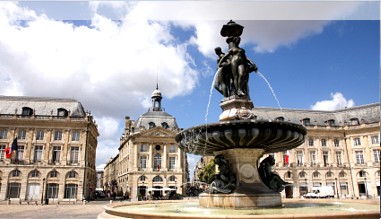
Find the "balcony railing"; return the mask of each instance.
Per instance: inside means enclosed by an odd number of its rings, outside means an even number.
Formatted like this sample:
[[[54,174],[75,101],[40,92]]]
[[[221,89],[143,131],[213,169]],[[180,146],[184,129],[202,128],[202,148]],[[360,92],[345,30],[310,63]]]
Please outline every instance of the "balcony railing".
[[[79,162],[77,161],[67,161],[67,165],[79,165]]]
[[[49,160],[48,163],[50,165],[57,165],[61,164],[61,161],[59,160]]]

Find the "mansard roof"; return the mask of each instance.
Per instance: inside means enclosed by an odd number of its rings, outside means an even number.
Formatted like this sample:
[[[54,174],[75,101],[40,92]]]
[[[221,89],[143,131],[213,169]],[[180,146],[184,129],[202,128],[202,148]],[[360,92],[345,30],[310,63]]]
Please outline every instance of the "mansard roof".
[[[135,127],[135,131],[136,131],[143,128],[144,129],[149,129],[158,126],[165,128],[171,129],[171,130],[175,129],[179,129],[175,118],[171,115],[164,111],[149,111],[140,116],[136,121],[134,125]]]
[[[71,117],[85,117],[86,114],[82,105],[80,102],[74,99],[57,98],[43,97],[38,97],[16,96],[0,96],[0,114],[6,114],[15,115],[13,114],[21,115],[24,108],[28,108],[34,111],[34,115],[41,116],[56,116],[59,110],[66,110]]]
[[[302,123],[304,119],[309,121],[309,125],[325,126],[330,124],[332,126],[344,126],[351,123],[352,120],[357,120],[361,124],[367,124],[380,122],[380,102],[371,104],[336,110],[331,111],[313,110],[289,109],[261,108],[262,107],[254,108],[252,111],[257,119],[271,120],[284,119],[284,121],[288,121],[296,123]]]

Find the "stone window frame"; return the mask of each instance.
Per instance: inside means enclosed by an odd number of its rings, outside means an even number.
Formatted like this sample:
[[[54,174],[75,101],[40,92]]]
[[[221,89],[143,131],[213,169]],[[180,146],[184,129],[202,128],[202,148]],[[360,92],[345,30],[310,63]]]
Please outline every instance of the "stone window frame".
[[[0,139],[7,139],[8,130],[4,129],[1,129],[0,132]]]
[[[29,174],[29,177],[33,178],[37,178],[41,176],[40,175],[41,173],[36,169],[32,170]]]
[[[155,182],[153,183],[158,182],[163,182],[163,178],[160,176],[159,175],[155,176],[152,180],[152,182]]]
[[[27,133],[25,129],[19,129],[18,132],[17,136],[18,140],[25,140],[26,138]]]

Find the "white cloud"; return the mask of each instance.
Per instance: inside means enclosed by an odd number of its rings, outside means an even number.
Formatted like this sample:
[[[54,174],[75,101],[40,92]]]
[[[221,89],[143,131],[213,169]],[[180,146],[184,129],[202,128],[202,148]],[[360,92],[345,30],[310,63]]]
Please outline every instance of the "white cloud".
[[[335,110],[347,108],[352,107],[355,105],[354,101],[351,99],[347,100],[343,95],[342,93],[336,92],[335,94],[331,93],[332,100],[327,100],[317,101],[313,106],[312,104],[311,109],[316,110]]]
[[[101,137],[106,138],[112,138],[116,139],[121,136],[119,135],[122,133],[118,133],[119,129],[119,125],[118,121],[112,118],[108,117],[103,117],[99,119],[95,118],[96,121],[98,125],[98,131],[103,134],[102,135]]]
[[[76,25],[66,22],[52,20],[44,15],[37,15],[31,10],[19,7],[16,3],[2,3],[0,5],[0,75],[0,95],[17,95],[63,97],[75,98],[81,101],[86,109],[91,110],[98,120],[100,134],[98,150],[98,155],[105,156],[101,151],[108,151],[119,146],[118,120],[126,115],[137,116],[146,110],[147,104],[146,97],[150,95],[156,85],[157,73],[160,78],[160,90],[169,98],[190,93],[197,83],[198,74],[192,66],[192,61],[183,44],[175,42],[168,26],[165,22],[152,22],[141,20],[116,22],[95,13],[91,21],[91,25]],[[3,15],[13,15],[12,19],[24,18],[28,20],[24,22],[16,22]]]
[[[194,61],[187,49],[188,44],[194,44],[204,56],[215,58],[214,47],[226,45],[224,38],[220,37],[219,32],[222,25],[232,18],[245,26],[243,42],[252,44],[257,52],[271,52],[282,46],[288,46],[307,36],[320,33],[329,20],[352,15],[361,3],[347,2],[317,6],[313,2],[301,7],[296,4],[276,5],[264,2],[199,1],[195,2],[158,1],[120,2],[91,1],[89,2],[60,2],[67,13],[57,10],[52,3],[36,2],[0,2],[0,95],[17,95],[67,97],[79,99],[87,110],[91,110],[98,120],[100,135],[97,156],[97,161],[104,162],[116,154],[122,125],[117,122],[127,114],[133,118],[143,113],[150,104],[149,96],[155,87],[158,73],[159,74],[160,90],[168,98],[191,93],[196,86],[201,73],[196,70]],[[195,30],[195,33],[183,42],[179,42],[172,34],[171,25],[189,30]],[[80,26],[54,19],[55,14],[59,19],[76,20],[77,16],[89,16],[90,25],[85,22]],[[290,19],[303,20],[310,16],[318,21],[297,21],[286,24],[275,20],[285,19],[288,15]],[[307,15],[287,12],[301,11]],[[78,11],[83,11],[83,15],[79,15]],[[121,19],[117,23],[114,19]],[[265,22],[260,20],[274,20]]]

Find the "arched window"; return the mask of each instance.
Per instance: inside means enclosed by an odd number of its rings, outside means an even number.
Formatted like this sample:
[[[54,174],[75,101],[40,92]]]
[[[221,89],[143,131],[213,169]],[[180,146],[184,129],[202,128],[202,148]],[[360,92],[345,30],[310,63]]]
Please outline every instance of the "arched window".
[[[320,178],[320,173],[317,171],[313,172],[313,176],[312,174],[313,178]]]
[[[299,173],[299,178],[306,178],[306,173],[303,171]]]
[[[346,177],[347,174],[343,171],[342,171],[339,173],[339,177],[342,178]]]
[[[285,174],[285,178],[288,179],[292,178],[292,172],[291,171],[287,171]]]
[[[361,177],[367,177],[367,173],[363,170],[361,170],[360,172],[359,170],[358,176]]]
[[[163,182],[163,181],[162,177],[158,176],[156,176],[153,178],[153,182]]]
[[[32,177],[39,177],[40,174],[38,170],[33,170],[31,171],[29,176]]]
[[[326,178],[333,178],[334,176],[333,172],[332,171],[328,171],[326,174]]]
[[[156,170],[160,170],[161,166],[161,154],[158,153],[154,155],[154,169]]]
[[[72,172],[71,170],[68,174],[68,178],[76,178],[76,172],[72,170]]]
[[[21,176],[21,172],[20,171],[16,169],[17,170],[13,170],[11,174],[12,177],[20,177]]]
[[[147,178],[143,175],[139,177],[139,181],[143,182],[146,181]]]
[[[54,178],[54,177],[58,177],[58,172],[56,170],[52,170],[49,174],[49,177]]]
[[[169,179],[169,181],[173,182],[176,181],[176,177],[174,176],[170,176]]]

